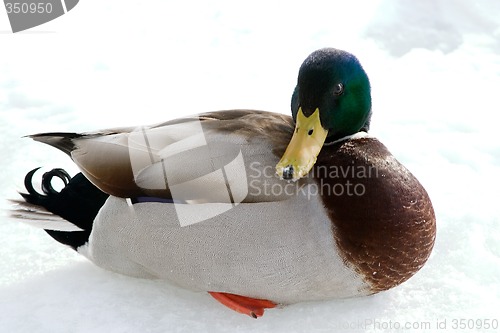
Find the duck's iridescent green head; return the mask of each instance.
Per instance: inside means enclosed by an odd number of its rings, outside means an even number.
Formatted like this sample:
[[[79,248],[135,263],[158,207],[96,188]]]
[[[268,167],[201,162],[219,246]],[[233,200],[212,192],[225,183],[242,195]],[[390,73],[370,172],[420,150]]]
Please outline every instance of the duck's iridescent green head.
[[[348,52],[331,48],[316,50],[305,60],[300,68],[297,85],[293,94],[291,106],[294,119],[295,121],[300,108],[307,118],[318,108],[322,127],[328,130],[327,140],[332,141],[358,132],[368,126],[371,110],[371,99],[369,79],[357,58]]]
[[[359,132],[368,130],[371,113],[371,99],[369,79],[356,57],[348,52],[331,48],[317,50],[309,55],[300,67],[297,84],[293,94],[291,103],[292,113],[296,126],[294,134],[286,151],[277,167],[277,173],[281,178],[296,180],[306,175],[315,163],[316,158],[325,142],[330,142]]]

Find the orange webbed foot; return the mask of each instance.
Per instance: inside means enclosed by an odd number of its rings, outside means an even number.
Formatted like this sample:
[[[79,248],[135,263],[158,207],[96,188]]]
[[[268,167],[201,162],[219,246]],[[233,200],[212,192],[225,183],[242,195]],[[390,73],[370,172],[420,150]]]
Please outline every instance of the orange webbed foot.
[[[261,317],[263,315],[266,308],[274,308],[277,304],[268,300],[264,300],[247,297],[228,293],[218,292],[209,292],[210,295],[222,304],[231,309],[239,313],[245,314],[255,318]]]

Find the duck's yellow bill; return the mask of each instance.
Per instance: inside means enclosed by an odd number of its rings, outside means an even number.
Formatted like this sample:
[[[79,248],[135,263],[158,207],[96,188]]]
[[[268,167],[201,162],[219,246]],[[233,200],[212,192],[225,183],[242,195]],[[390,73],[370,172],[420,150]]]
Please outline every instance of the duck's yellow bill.
[[[277,175],[282,179],[291,180],[295,181],[307,175],[313,166],[320,151],[324,143],[328,133],[321,125],[318,108],[308,117],[305,116],[301,108],[299,108],[296,121],[296,126],[291,140],[284,154],[276,167]]]

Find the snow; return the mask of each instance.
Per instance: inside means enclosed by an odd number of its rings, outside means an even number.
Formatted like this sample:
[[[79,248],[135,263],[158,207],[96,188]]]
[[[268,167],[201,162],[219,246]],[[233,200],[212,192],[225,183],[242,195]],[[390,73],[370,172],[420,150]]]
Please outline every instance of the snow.
[[[8,198],[15,198],[26,172],[38,166],[63,167],[72,173],[78,172],[63,153],[20,137],[43,131],[84,131],[115,126],[148,124],[198,112],[232,108],[254,108],[288,113],[290,97],[301,61],[313,50],[330,45],[356,53],[371,78],[374,112],[371,134],[379,138],[420,180],[431,196],[437,216],[438,230],[435,250],[426,266],[406,283],[389,291],[367,298],[304,303],[269,311],[258,320],[234,313],[215,302],[206,293],[193,293],[162,282],[136,279],[104,271],[50,238],[42,230],[23,225],[4,214],[0,218],[0,332],[224,332],[456,332],[455,319],[478,320],[469,331],[491,331],[478,326],[485,319],[500,320],[500,216],[498,208],[500,181],[500,141],[496,132],[499,121],[500,53],[500,3],[494,0],[348,1],[251,1],[243,4],[228,0],[175,2],[154,0],[146,2],[111,0],[105,2],[81,1],[71,12],[53,21],[22,33],[12,34],[4,11],[0,9],[0,128],[3,134],[0,143],[0,210],[9,209]]]

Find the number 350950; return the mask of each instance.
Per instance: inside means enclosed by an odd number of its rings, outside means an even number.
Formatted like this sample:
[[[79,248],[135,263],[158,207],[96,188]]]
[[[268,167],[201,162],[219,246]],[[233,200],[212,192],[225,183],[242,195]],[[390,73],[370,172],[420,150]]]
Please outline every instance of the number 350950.
[[[32,14],[37,13],[41,14],[44,13],[52,13],[53,8],[51,3],[35,3],[17,2],[15,3],[5,3],[6,8],[8,14],[14,13],[15,14],[21,13],[25,14],[30,13]]]

